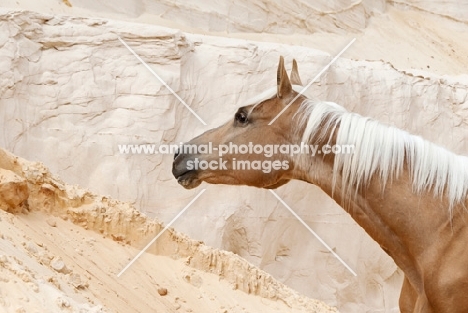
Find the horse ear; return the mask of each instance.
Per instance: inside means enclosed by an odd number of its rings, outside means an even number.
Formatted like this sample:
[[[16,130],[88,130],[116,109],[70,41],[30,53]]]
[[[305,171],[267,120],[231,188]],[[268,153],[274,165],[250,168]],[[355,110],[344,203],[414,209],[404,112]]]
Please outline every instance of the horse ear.
[[[286,96],[292,92],[292,86],[288,77],[288,75],[284,66],[284,59],[281,55],[280,58],[277,73],[277,96],[278,98],[282,98]]]
[[[295,59],[293,59],[293,66],[291,72],[290,78],[293,85],[298,85],[302,86],[303,85],[301,81],[298,69],[297,63]]]

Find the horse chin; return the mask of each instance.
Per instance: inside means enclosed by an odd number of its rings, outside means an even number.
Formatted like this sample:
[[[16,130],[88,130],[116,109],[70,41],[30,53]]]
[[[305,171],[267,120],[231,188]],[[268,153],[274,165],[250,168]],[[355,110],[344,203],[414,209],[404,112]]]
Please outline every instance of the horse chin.
[[[187,173],[178,177],[177,180],[180,185],[187,189],[192,189],[197,187],[203,182],[197,178],[195,174],[194,176],[190,171],[189,173]]]

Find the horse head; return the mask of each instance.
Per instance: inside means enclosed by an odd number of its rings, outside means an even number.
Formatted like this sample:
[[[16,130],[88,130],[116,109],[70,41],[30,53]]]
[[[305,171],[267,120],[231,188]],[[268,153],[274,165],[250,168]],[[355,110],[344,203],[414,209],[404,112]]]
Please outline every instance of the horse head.
[[[292,178],[295,165],[295,158],[289,153],[281,153],[277,150],[281,145],[286,146],[297,143],[297,135],[290,131],[297,108],[305,98],[295,90],[301,83],[296,61],[294,60],[290,78],[284,66],[284,58],[280,57],[277,73],[277,87],[265,92],[262,100],[248,104],[239,108],[232,119],[219,127],[206,132],[184,144],[175,155],[172,170],[174,176],[182,186],[188,189],[195,188],[204,181],[213,184],[246,185],[264,188],[275,188],[286,183]]]

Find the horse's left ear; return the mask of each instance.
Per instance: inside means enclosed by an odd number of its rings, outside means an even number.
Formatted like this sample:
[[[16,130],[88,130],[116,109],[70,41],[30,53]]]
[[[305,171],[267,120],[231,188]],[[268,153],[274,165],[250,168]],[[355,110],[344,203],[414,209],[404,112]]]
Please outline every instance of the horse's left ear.
[[[292,91],[292,86],[289,79],[288,75],[284,66],[284,59],[281,55],[280,58],[277,73],[277,97],[279,98],[283,98],[290,94]]]
[[[297,63],[295,59],[293,59],[293,64],[290,77],[291,81],[291,82],[293,85],[297,85],[301,86],[303,85],[301,81],[298,69]]]

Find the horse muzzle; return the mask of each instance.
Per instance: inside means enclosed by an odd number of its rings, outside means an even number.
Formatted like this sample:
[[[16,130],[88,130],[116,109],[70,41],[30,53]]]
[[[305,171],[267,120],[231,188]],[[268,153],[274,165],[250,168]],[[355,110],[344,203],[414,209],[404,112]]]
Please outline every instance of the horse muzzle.
[[[189,155],[176,153],[174,156],[174,159],[172,167],[172,173],[177,180],[180,185],[187,189],[191,189],[196,187],[200,185],[202,181],[198,179],[198,170],[197,170],[190,166],[196,158],[194,155]]]

